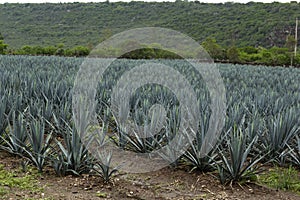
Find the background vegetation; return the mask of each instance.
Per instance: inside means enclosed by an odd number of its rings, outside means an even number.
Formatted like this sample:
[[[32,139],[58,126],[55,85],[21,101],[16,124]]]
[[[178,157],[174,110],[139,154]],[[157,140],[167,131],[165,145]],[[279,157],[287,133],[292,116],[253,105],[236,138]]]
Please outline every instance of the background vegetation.
[[[104,39],[116,33],[133,28],[149,26],[156,26],[174,29],[184,33],[192,37],[197,41],[201,42],[208,37],[214,37],[223,46],[230,46],[235,45],[239,47],[250,46],[256,47],[261,46],[268,48],[274,46],[283,47],[288,35],[294,35],[295,18],[299,17],[300,7],[298,3],[272,3],[268,4],[251,2],[246,4],[233,3],[215,4],[201,3],[197,1],[191,2],[175,1],[177,2],[124,2],[110,3],[106,2],[100,3],[70,3],[48,4],[0,4],[0,31],[3,35],[7,44],[12,48],[20,48],[25,45],[42,46],[48,46],[62,43],[68,48],[80,45],[87,46],[92,46],[97,44]]]
[[[190,36],[203,45],[203,46],[216,61],[236,63],[259,64],[289,66],[300,66],[300,56],[293,53],[295,42],[294,38],[295,30],[295,20],[298,15],[300,8],[297,2],[285,3],[272,3],[268,4],[251,2],[246,4],[233,3],[213,4],[201,3],[197,1],[191,2],[175,1],[177,2],[150,3],[142,2],[92,3],[26,4],[0,4],[0,54],[35,55],[86,56],[95,45],[116,33],[133,28],[149,26],[165,27],[180,31]],[[143,49],[126,54],[123,58],[178,58],[178,56],[140,44]],[[117,52],[117,48],[111,50]]]

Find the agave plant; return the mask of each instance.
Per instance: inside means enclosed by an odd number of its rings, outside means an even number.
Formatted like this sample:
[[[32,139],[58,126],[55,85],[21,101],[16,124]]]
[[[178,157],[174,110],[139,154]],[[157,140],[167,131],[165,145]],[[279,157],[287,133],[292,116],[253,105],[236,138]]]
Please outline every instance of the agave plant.
[[[124,144],[121,146],[127,145],[127,148],[133,151],[141,153],[147,153],[152,151],[159,146],[163,139],[161,132],[165,127],[164,121],[166,117],[166,113],[164,109],[159,105],[155,105],[149,110],[149,114],[147,115],[145,110],[142,111],[135,107],[135,116],[132,123],[127,123],[126,131],[122,125],[118,125],[119,129],[119,136],[120,134],[119,140]],[[121,119],[126,116],[120,115]]]
[[[42,172],[46,161],[48,159],[52,149],[51,146],[51,142],[53,138],[51,132],[46,134],[45,129],[45,120],[42,118],[39,119],[32,119],[32,120],[29,125],[29,129],[28,138],[29,143],[24,149],[27,158],[34,163],[38,169],[39,172]]]
[[[102,151],[97,151],[97,158],[98,158],[95,162],[95,164],[93,168],[93,170],[103,178],[105,183],[109,182],[111,176],[119,170],[120,166],[114,167],[111,166],[112,152],[110,151],[105,151],[103,148]]]
[[[291,141],[289,145],[288,143],[287,146],[288,148],[279,156],[283,157],[292,163],[297,167],[300,169],[300,138],[297,134]]]
[[[5,140],[5,147],[12,152],[25,151],[25,155],[37,165],[44,165],[50,153],[54,168],[60,176],[71,172],[78,174],[93,168],[93,160],[87,152],[85,144],[89,140],[82,141],[80,136],[89,125],[88,120],[92,107],[74,108],[78,121],[72,118],[73,93],[72,89],[78,68],[84,60],[76,58],[9,56],[1,56],[0,63],[0,144]],[[241,177],[245,177],[247,173],[242,171],[251,163],[258,159],[254,154],[262,155],[262,147],[264,154],[270,151],[270,155],[264,157],[266,162],[275,158],[280,163],[288,162],[299,165],[299,113],[300,97],[299,92],[300,70],[291,68],[270,68],[263,66],[252,67],[239,65],[220,64],[219,68],[225,84],[228,103],[226,123],[223,133],[229,131],[231,135],[220,141],[219,149],[215,148],[206,158],[199,155],[205,131],[206,123],[200,122],[199,133],[195,134],[195,140],[189,140],[190,147],[184,155],[184,159],[197,168],[206,170],[206,166],[219,166],[220,173],[224,180],[237,180]],[[180,124],[177,114],[167,112],[167,119],[171,120],[160,128],[160,117],[148,114],[149,107],[160,102],[167,108],[176,108],[180,105],[174,94],[164,87],[148,86],[136,90],[129,101],[132,126],[129,130],[122,129],[121,125],[115,123],[116,116],[106,113],[108,109],[97,108],[104,121],[111,123],[105,129],[111,133],[120,134],[112,137],[121,148],[128,149],[139,152],[149,152],[154,149],[165,148],[165,152],[161,156],[170,163],[177,165],[178,150],[176,146],[164,145],[171,142],[173,138],[179,134],[177,130]],[[111,105],[111,92],[117,81],[126,72],[138,65],[145,63],[145,61],[117,59],[107,70],[97,90],[96,98],[100,105]],[[200,108],[204,111],[210,104],[209,93],[205,87],[204,79],[199,79],[199,73],[182,60],[156,60],[155,62],[164,63],[168,66],[172,66],[188,79],[201,103]],[[56,146],[52,148],[47,141],[52,132],[57,138]],[[34,119],[26,116],[24,111],[27,107]],[[86,79],[88,88],[83,88],[83,93],[89,90],[91,81]],[[183,134],[179,139],[179,143],[186,139]],[[178,81],[174,81],[174,86],[179,88]],[[22,132],[27,130],[27,140]],[[171,76],[165,75],[166,79],[173,80]],[[236,124],[241,128],[231,129]],[[217,149],[222,152],[216,157]],[[76,123],[77,131],[71,123]],[[23,122],[19,113],[23,113]],[[110,157],[103,156],[104,161]],[[119,117],[127,117],[121,113]],[[83,103],[78,105],[84,106],[88,105]],[[64,137],[62,142],[58,137]],[[101,171],[100,165],[97,169]],[[49,129],[50,124],[54,125]]]
[[[3,149],[13,154],[18,154],[16,155],[24,156],[24,149],[27,145],[27,140],[28,136],[26,128],[26,121],[22,112],[17,114],[14,111],[12,115],[13,125],[9,125],[9,132],[4,135],[5,136],[0,136],[4,142],[4,144],[0,147]]]
[[[231,133],[230,137],[227,141],[227,145],[219,150],[219,156],[222,162],[218,166],[219,175],[221,183],[225,184],[229,182],[234,182],[239,181],[243,179],[251,179],[257,172],[258,166],[258,162],[262,160],[265,156],[259,154],[255,156],[250,156],[251,148],[257,143],[258,136],[254,137],[250,143],[247,143],[247,137],[243,133],[242,128],[234,127]]]
[[[264,119],[261,115],[260,117],[259,113],[256,111],[255,110],[253,114],[252,112],[245,123],[246,128],[245,129],[245,135],[246,133],[248,140],[249,138],[249,142],[252,141],[253,138],[258,135],[261,139],[262,132],[263,134],[264,126]]]
[[[202,145],[204,141],[209,125],[209,118],[205,115],[203,114],[200,121],[200,126],[199,131],[194,135],[196,135],[195,140],[191,140],[190,136],[189,138],[188,136],[190,148],[185,152],[184,157],[187,161],[191,163],[194,167],[193,169],[197,169],[204,172],[206,171],[210,171],[214,169],[216,164],[215,159],[217,155],[216,151],[217,147],[219,144],[217,143],[213,149],[206,155],[202,155],[201,151]],[[219,141],[219,138],[216,139]]]
[[[266,150],[270,152],[269,158],[271,157],[275,159],[278,163],[283,164],[285,160],[279,160],[279,155],[283,153],[287,146],[289,140],[296,135],[300,133],[299,118],[298,119],[297,109],[292,107],[288,110],[284,112],[280,113],[278,113],[275,117],[268,120],[267,121],[268,134],[264,137],[263,143]],[[283,158],[285,157],[280,157]]]
[[[56,106],[53,113],[53,124],[56,131],[56,135],[61,135],[63,130],[67,129],[66,124],[70,124],[72,120],[71,103],[66,101],[66,102],[61,103],[61,104]]]
[[[61,176],[65,176],[67,174],[68,170],[68,163],[65,159],[65,158],[62,153],[63,152],[58,152],[58,153],[51,156],[52,164],[54,170],[56,174],[56,175]]]
[[[5,132],[5,128],[6,129],[8,124],[7,115],[8,113],[7,112],[9,104],[8,105],[7,99],[4,95],[0,100],[0,135],[1,135]]]
[[[85,145],[83,144],[79,135],[77,132],[75,127],[71,128],[70,126],[67,126],[67,130],[63,133],[64,143],[59,142],[61,141],[56,140],[59,150],[62,153],[55,156],[57,157],[52,158],[53,160],[53,165],[57,167],[56,168],[57,174],[74,173],[72,174],[78,175],[89,172],[92,168],[93,164],[93,159],[90,155]]]
[[[176,124],[178,124],[174,121],[168,120],[168,125],[164,128],[166,129],[164,134],[165,136],[165,141],[159,143],[161,149],[162,147],[163,151],[158,151],[158,155],[163,159],[170,164],[171,167],[176,167],[179,163],[181,157],[183,153],[181,149],[179,151],[178,147],[182,144],[183,144],[186,139],[186,137],[184,133],[179,134],[178,131],[178,127],[176,127]],[[173,139],[177,136],[178,139],[177,139],[174,144],[174,140]],[[165,143],[169,144],[167,145],[163,144]],[[173,128],[170,127],[174,126],[173,127]]]

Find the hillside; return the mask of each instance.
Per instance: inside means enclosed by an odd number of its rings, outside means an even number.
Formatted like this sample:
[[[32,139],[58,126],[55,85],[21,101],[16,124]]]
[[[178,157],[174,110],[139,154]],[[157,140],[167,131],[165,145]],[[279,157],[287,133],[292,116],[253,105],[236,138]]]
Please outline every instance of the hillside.
[[[169,2],[157,3],[133,2],[127,3],[123,2],[113,3],[104,2],[104,3],[29,4],[0,4],[0,31],[10,48],[18,48],[24,45],[54,45],[60,43],[64,43],[66,47],[71,47],[77,45],[88,45],[92,46],[113,34],[136,27],[155,26],[171,28],[187,34],[200,42],[209,37],[215,37],[220,44],[226,46],[234,44],[241,47],[246,45],[267,47],[276,46],[283,46],[286,38],[289,33],[294,35],[295,18],[300,16],[300,4],[296,3],[273,3],[269,4],[257,3],[239,4],[235,3],[215,4],[211,4],[195,2]]]

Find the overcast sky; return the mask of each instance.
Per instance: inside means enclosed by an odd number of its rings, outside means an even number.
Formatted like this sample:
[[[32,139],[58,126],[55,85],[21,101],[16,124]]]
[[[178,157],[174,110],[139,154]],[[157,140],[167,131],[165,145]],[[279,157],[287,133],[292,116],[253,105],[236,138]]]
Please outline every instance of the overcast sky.
[[[68,2],[102,2],[107,0],[0,0],[0,3],[43,3],[47,2],[51,3]],[[246,3],[251,1],[251,0],[199,0],[201,2],[217,3],[230,1],[231,2],[235,2]],[[263,2],[268,3],[276,1],[277,2],[289,2],[292,0],[253,0],[252,1],[257,2]],[[159,2],[168,1],[176,1],[174,0],[142,0],[145,1],[155,1]],[[124,2],[132,1],[130,0],[108,0],[111,2],[126,1]],[[299,0],[298,1],[299,3]]]

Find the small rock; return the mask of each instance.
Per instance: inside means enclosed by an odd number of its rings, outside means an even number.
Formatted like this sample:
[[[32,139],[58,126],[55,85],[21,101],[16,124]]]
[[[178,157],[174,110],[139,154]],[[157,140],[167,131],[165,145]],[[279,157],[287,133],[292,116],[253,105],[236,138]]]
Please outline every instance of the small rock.
[[[127,193],[127,197],[133,197],[133,191],[129,191],[131,192]]]
[[[97,191],[96,196],[102,198],[107,198],[108,197],[107,193],[99,191]]]
[[[92,187],[85,187],[84,190],[92,190]]]
[[[106,189],[111,189],[112,188],[109,184],[108,186],[107,184]]]

